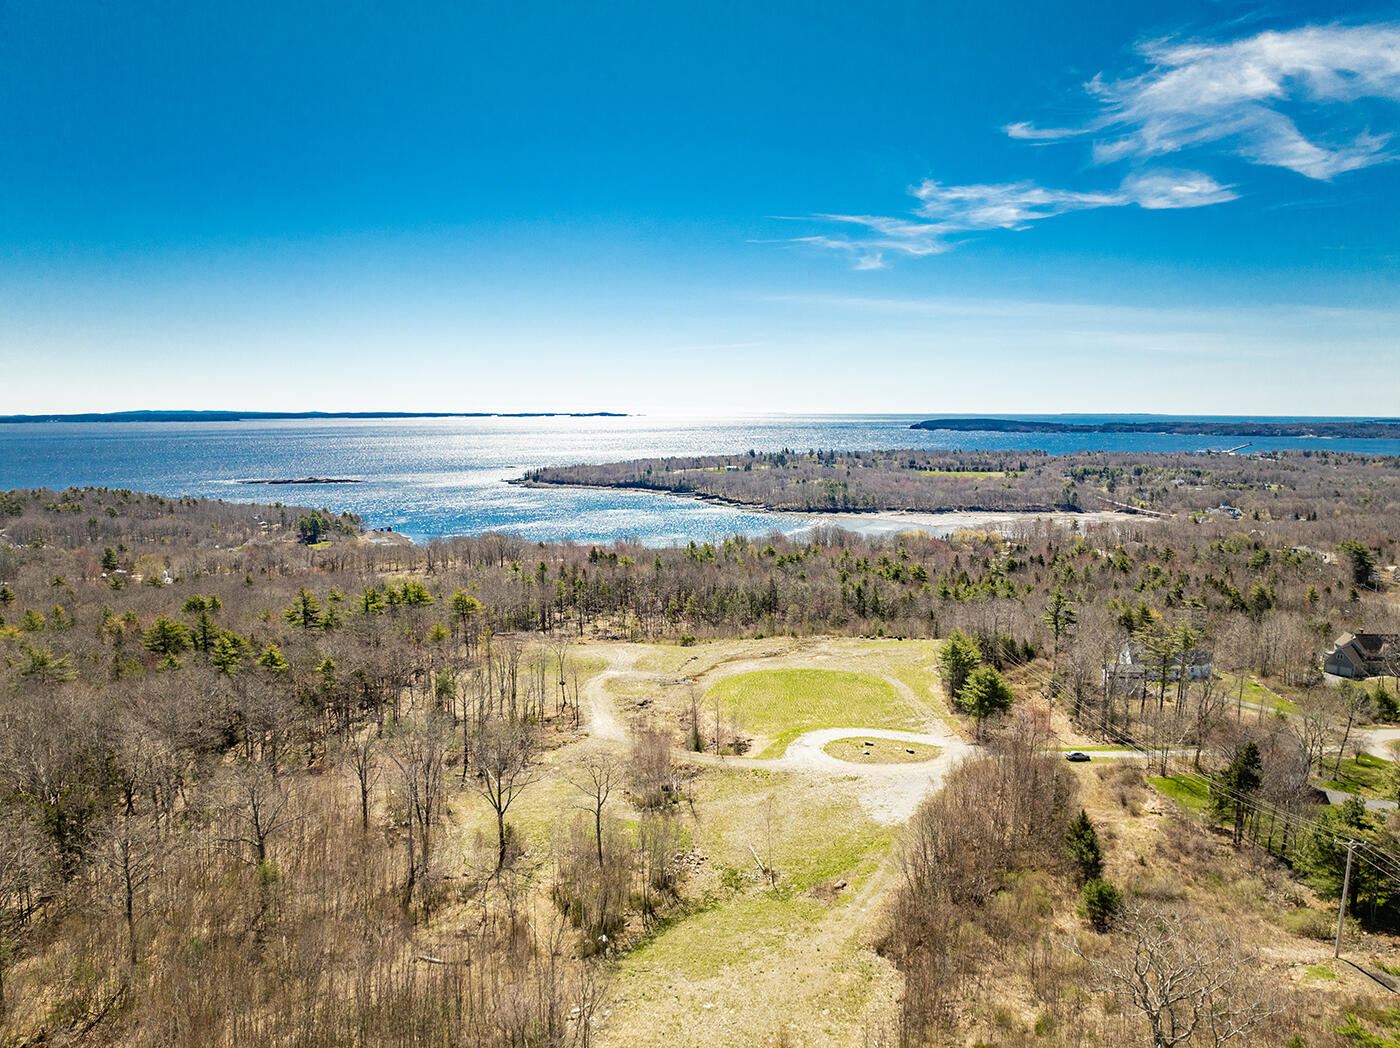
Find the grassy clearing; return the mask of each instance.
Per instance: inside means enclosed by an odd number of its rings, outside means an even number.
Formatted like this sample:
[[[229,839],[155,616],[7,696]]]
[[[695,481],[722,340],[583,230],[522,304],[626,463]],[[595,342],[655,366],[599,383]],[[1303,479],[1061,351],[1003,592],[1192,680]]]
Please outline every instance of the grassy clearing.
[[[609,663],[604,657],[596,653],[590,652],[572,652],[569,656],[569,663],[573,672],[577,673],[578,680],[581,686],[605,669]]]
[[[1146,780],[1154,789],[1192,811],[1201,812],[1208,810],[1210,803],[1209,790],[1205,784],[1193,778],[1188,779],[1180,776],[1150,777]]]
[[[1355,759],[1342,759],[1337,777],[1322,783],[1324,787],[1343,791],[1367,798],[1393,798],[1396,792],[1393,773],[1394,765],[1390,762],[1367,753],[1362,753]]]
[[[529,787],[509,809],[507,822],[529,855],[546,857],[565,826],[579,815],[582,793],[568,782],[566,769],[551,766],[538,782]],[[448,805],[450,829],[441,842],[441,860],[448,866],[470,866],[484,862],[494,862],[496,831],[495,814],[484,798],[471,790],[460,788],[458,777],[452,777]],[[618,804],[615,813],[623,813],[625,805]]]
[[[872,1002],[892,1001],[897,984],[890,967],[862,943],[867,923],[860,913],[893,841],[894,831],[868,820],[852,795],[829,783],[806,782],[766,771],[707,770],[697,785],[698,822],[694,825],[695,845],[708,859],[687,892],[697,899],[689,914],[668,923],[618,961],[613,989],[613,1012],[598,1034],[600,1045],[681,1046],[772,1043],[779,1016],[788,1024],[795,1043],[806,1045],[858,1044],[862,1017]],[[779,870],[776,890],[759,876],[750,847]]]
[[[1232,699],[1242,696],[1243,702],[1258,706],[1270,711],[1288,714],[1296,713],[1298,709],[1295,703],[1252,678],[1243,678],[1243,691],[1241,695],[1241,677],[1229,674],[1220,674],[1222,693]]]
[[[908,743],[885,739],[872,739],[847,738],[832,741],[822,748],[828,755],[844,761],[860,764],[878,764],[917,763],[932,760],[941,754],[942,747],[915,743]]]
[[[885,727],[900,728],[917,726],[919,719],[890,683],[872,675],[838,670],[782,669],[758,671],[727,678],[715,685],[706,696],[708,705],[720,701],[746,730],[775,740],[760,756],[776,756],[789,742],[804,732],[827,727]]]
[[[949,715],[942,689],[942,679],[937,670],[937,656],[945,642],[939,641],[908,640],[892,644],[888,642],[885,650],[876,649],[874,653],[885,655],[886,671],[889,675],[909,687],[919,701],[926,704],[941,715]]]
[[[784,657],[797,651],[805,644],[809,647],[814,643],[780,636],[767,638],[751,638],[704,642],[684,647],[673,644],[648,644],[635,665],[638,670],[670,676],[692,678],[709,672],[724,663],[740,660]]]
[[[656,968],[680,980],[710,980],[728,968],[753,964],[763,956],[779,953],[789,937],[809,930],[825,911],[825,906],[811,898],[785,898],[756,894],[735,896],[727,900],[712,899],[685,919],[673,922],[629,955],[624,966],[635,972]]]
[[[936,665],[942,641],[918,639],[883,639],[770,637],[706,642],[687,647],[663,644],[648,645],[635,664],[638,670],[672,679],[700,680],[735,663],[771,662],[772,668],[819,668],[842,669],[890,678],[909,688],[917,702],[941,712],[944,707]]]
[[[757,756],[778,757],[795,736],[817,727],[888,727],[921,729],[937,718],[957,726],[943,703],[936,666],[942,642],[926,640],[770,637],[708,642],[686,647],[675,645],[648,645],[637,658],[636,669],[654,679],[628,682],[610,681],[607,688],[617,697],[624,717],[641,713],[678,726],[688,723],[689,697],[692,689],[704,696],[702,707],[711,718],[716,691],[730,715],[737,713],[739,732],[758,737]],[[877,681],[873,702],[867,693],[871,688],[856,688],[857,694],[818,695],[814,707],[801,709],[811,696],[794,695],[784,684],[752,710],[732,701],[746,686],[729,682],[757,673],[820,672],[843,673]]]

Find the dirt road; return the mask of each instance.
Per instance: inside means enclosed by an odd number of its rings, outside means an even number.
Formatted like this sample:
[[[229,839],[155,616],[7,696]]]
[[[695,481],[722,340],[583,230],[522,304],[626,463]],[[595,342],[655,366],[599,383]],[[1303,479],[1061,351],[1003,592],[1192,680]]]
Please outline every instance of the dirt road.
[[[948,771],[976,749],[940,723],[933,722],[920,732],[858,726],[827,728],[807,732],[792,741],[781,756],[772,759],[726,757],[676,750],[677,758],[714,766],[784,772],[846,782],[854,786],[861,806],[874,820],[886,824],[906,822],[923,798],[940,787]],[[606,686],[609,681],[623,679],[654,681],[658,675],[635,669],[643,648],[629,645],[611,649],[609,666],[590,680],[581,691],[586,721],[591,738],[611,744],[624,744],[630,735]],[[940,747],[940,755],[925,762],[881,764],[848,762],[828,754],[824,748],[833,741],[851,737],[881,739]],[[725,666],[720,677],[765,667],[764,660],[746,660]],[[913,698],[909,687],[895,678],[883,677],[903,696]]]

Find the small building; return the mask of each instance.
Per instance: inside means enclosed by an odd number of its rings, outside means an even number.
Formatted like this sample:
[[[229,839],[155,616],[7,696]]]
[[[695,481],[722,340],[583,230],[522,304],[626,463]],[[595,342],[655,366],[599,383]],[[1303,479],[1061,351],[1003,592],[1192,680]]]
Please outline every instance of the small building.
[[[1133,640],[1123,645],[1116,663],[1108,663],[1103,668],[1103,684],[1120,691],[1134,691],[1149,683],[1160,683],[1163,678],[1161,663],[1151,659],[1141,642]],[[1179,681],[1184,670],[1187,680],[1209,679],[1213,674],[1213,653],[1199,648],[1183,654],[1178,653],[1167,668],[1165,676],[1167,681]]]
[[[1363,679],[1394,672],[1400,662],[1400,637],[1394,634],[1348,633],[1339,637],[1324,657],[1323,668],[1326,673],[1350,679]]]

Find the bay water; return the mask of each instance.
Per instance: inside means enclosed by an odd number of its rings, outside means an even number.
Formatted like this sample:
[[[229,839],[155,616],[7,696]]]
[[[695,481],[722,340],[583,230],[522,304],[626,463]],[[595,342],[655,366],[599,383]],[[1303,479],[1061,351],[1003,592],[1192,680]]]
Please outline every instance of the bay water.
[[[1299,438],[1190,437],[1159,434],[1071,434],[925,431],[908,429],[923,416],[774,415],[723,419],[596,417],[272,420],[236,422],[0,423],[0,488],[102,486],[162,494],[308,505],[358,513],[367,527],[388,527],[417,540],[504,530],[530,540],[594,543],[633,538],[652,546],[717,540],[736,534],[799,533],[814,522],[801,514],[752,511],[659,492],[525,488],[505,483],[533,467],[670,455],[730,454],[756,450],[944,448],[1042,449],[1056,455],[1077,450],[1148,451],[1220,450],[1249,442],[1252,449],[1307,448],[1400,455],[1400,441]],[[263,486],[242,484],[241,479],[354,478],[357,484]],[[1038,417],[1061,422],[1101,422],[1126,416],[1055,415]]]

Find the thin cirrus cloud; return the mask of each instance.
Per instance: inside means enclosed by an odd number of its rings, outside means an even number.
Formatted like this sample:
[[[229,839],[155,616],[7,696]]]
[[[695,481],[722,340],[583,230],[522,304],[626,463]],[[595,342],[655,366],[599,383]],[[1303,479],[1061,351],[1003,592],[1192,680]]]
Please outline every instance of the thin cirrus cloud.
[[[1157,157],[1212,144],[1253,164],[1286,168],[1311,179],[1328,180],[1339,174],[1391,160],[1390,136],[1352,129],[1307,135],[1297,126],[1296,113],[1309,108],[1324,117],[1327,128],[1346,129],[1346,110],[1365,99],[1400,103],[1400,24],[1307,27],[1284,32],[1267,32],[1226,44],[1153,42],[1140,50],[1153,69],[1143,75],[1111,82],[1097,76],[1087,87],[1105,109],[1085,130],[1102,136],[1093,145],[1097,162]],[[1026,124],[1006,129],[1014,137],[1044,134]]]
[[[1099,111],[1082,126],[1043,128],[1024,121],[1003,128],[1010,138],[1042,145],[1090,136],[1095,164],[1130,162],[1140,166],[1183,152],[1227,154],[1252,164],[1282,168],[1318,181],[1394,159],[1392,136],[1349,124],[1360,102],[1400,103],[1400,24],[1308,26],[1219,43],[1155,41],[1138,48],[1150,68],[1140,75],[1110,81],[1100,73],[1085,86]],[[858,269],[884,268],[890,255],[916,257],[949,251],[959,235],[984,230],[1027,228],[1036,221],[1074,211],[1134,205],[1149,209],[1200,207],[1237,199],[1236,191],[1201,171],[1161,170],[1149,166],[1125,178],[1116,191],[1090,192],[1044,187],[1032,182],[951,186],[928,180],[909,191],[919,202],[909,219],[862,215],[819,215],[816,219],[857,227],[861,232],[794,238],[799,241],[848,255]],[[1327,130],[1305,133],[1297,121],[1305,115]]]
[[[825,235],[794,238],[794,241],[849,255],[856,270],[886,268],[888,255],[918,257],[950,251],[959,236],[987,230],[1015,230],[1028,228],[1033,222],[1075,211],[1132,205],[1154,210],[1202,206],[1236,199],[1234,191],[1202,173],[1191,171],[1155,171],[1127,177],[1116,191],[1086,192],[1046,188],[1031,182],[951,186],[928,180],[909,190],[919,202],[912,219],[865,215],[828,214],[816,216],[821,220],[860,228],[856,235]]]

